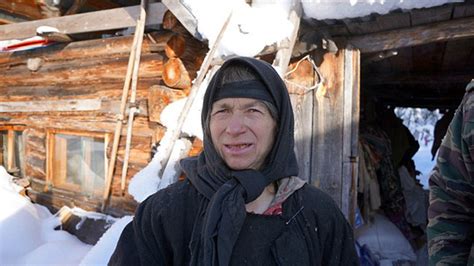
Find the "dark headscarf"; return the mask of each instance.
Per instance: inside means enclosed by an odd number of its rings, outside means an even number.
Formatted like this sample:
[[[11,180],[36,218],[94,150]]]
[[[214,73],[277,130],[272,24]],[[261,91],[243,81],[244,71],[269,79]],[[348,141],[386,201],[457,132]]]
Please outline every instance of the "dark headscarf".
[[[194,226],[190,245],[191,253],[191,265],[229,265],[234,245],[237,239],[246,216],[245,204],[251,202],[257,198],[269,184],[280,179],[298,174],[298,170],[296,158],[294,151],[294,124],[293,113],[288,93],[285,84],[270,64],[253,58],[238,57],[227,60],[216,73],[208,86],[204,99],[201,120],[204,131],[204,151],[197,157],[182,160],[181,165],[186,175],[199,192],[209,200],[200,203],[200,213],[203,217],[198,217]],[[272,100],[277,110],[279,123],[273,147],[267,157],[266,163],[262,170],[241,170],[235,171],[227,167],[224,161],[217,153],[211,139],[209,132],[206,128],[206,121],[212,109],[212,105],[220,94],[223,73],[233,64],[241,64],[251,69],[265,86]],[[257,97],[247,96],[252,99]],[[243,85],[240,89],[245,90]]]

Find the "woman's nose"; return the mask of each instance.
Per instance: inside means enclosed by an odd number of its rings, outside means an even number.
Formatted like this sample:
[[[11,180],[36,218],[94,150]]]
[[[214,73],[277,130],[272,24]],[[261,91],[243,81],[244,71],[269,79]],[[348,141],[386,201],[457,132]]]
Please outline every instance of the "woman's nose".
[[[233,114],[229,119],[226,128],[226,132],[231,135],[240,134],[244,132],[245,132],[245,127],[246,129],[244,122],[244,117],[241,115],[237,114]]]

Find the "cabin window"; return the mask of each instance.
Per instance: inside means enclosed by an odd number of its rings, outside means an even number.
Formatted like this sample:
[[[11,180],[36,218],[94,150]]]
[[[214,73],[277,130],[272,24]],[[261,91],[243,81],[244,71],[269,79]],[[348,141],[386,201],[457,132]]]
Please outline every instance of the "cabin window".
[[[7,171],[12,175],[22,177],[24,173],[24,147],[23,134],[24,126],[2,126],[0,129],[0,164],[4,166]]]
[[[48,151],[51,155],[48,155],[48,174],[49,180],[54,187],[75,191],[90,196],[95,196],[102,195],[104,188],[107,166],[106,148],[108,143],[108,136],[105,134],[89,133],[75,133],[56,131],[50,131],[48,134]]]

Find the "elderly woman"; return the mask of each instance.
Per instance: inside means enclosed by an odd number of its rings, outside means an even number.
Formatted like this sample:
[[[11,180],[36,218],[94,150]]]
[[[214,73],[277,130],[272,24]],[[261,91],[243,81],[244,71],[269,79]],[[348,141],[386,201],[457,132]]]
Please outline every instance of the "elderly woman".
[[[270,64],[253,58],[238,57],[226,61],[212,79],[205,95],[201,120],[204,132],[204,150],[199,156],[182,160],[181,165],[187,178],[151,196],[139,206],[134,219],[124,230],[109,263],[127,265],[339,265],[358,265],[358,258],[355,252],[352,230],[335,204],[328,195],[298,178],[298,168],[294,151],[294,124],[292,108],[287,90],[282,80]]]

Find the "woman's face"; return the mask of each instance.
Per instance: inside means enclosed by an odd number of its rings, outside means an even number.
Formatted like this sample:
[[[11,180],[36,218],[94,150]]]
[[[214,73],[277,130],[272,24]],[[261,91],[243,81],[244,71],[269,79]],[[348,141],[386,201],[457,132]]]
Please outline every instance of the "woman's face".
[[[226,163],[228,167],[234,170],[238,170],[251,169],[258,170],[263,167],[266,158],[271,149],[274,141],[276,129],[276,124],[265,104],[258,100],[249,98],[225,98],[214,102],[212,107],[209,124],[212,142],[216,150]]]

